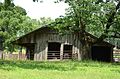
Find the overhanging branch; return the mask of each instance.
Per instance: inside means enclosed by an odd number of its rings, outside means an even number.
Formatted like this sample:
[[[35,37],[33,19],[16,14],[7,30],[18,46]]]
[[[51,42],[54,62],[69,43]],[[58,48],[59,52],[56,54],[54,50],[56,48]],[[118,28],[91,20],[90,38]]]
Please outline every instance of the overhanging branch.
[[[115,36],[113,35],[110,37],[116,38],[120,38],[120,36],[116,36],[115,34]]]
[[[108,30],[111,26],[112,25],[115,18],[115,16],[117,12],[118,8],[119,10],[120,4],[120,0],[116,6],[116,9],[115,10],[110,12],[111,15],[109,16],[106,26],[105,25],[106,28],[104,32],[99,38],[96,42],[99,42],[104,40],[107,36],[106,35],[108,32]]]

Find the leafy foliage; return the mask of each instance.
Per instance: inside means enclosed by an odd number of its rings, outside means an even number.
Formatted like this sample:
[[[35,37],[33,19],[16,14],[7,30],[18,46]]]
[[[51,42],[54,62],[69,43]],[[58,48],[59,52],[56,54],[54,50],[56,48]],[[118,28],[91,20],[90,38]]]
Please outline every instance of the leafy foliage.
[[[90,46],[96,43],[99,43],[107,38],[120,38],[120,30],[119,21],[120,1],[118,0],[56,0],[56,2],[60,2],[63,1],[69,5],[69,7],[66,11],[66,15],[65,17],[57,18],[56,21],[56,26],[55,28],[59,29],[59,31],[63,33],[76,32],[80,34],[79,38],[82,45],[81,46],[82,49],[81,52],[83,56],[80,56],[84,58],[89,58],[90,56]],[[89,32],[99,38],[97,39],[92,40],[92,38],[88,36],[86,32]]]
[[[11,44],[11,40],[12,41],[21,36],[39,27],[44,24],[51,22],[53,21],[49,18],[40,18],[40,20],[32,19],[31,18],[27,16],[26,10],[21,7],[17,6],[14,5],[13,1],[9,0],[4,0],[4,3],[0,3],[0,37],[3,38],[4,42],[3,45],[4,43],[4,48],[8,50],[9,51],[13,51],[13,45]]]
[[[107,36],[113,37],[111,36],[120,37],[120,33],[118,36],[119,30],[120,32],[119,23],[119,13],[120,15],[119,8],[120,5],[119,4],[120,2],[117,0],[57,0],[55,1],[56,3],[59,2],[63,1],[68,4],[69,4],[70,7],[66,10],[66,16],[61,18],[57,18],[56,21],[57,22],[63,22],[60,24],[64,24],[62,25],[58,24],[58,27],[56,27],[62,31],[64,29],[70,31],[77,31],[81,30],[89,32],[98,37],[99,37],[103,34]],[[37,1],[37,2],[40,0],[34,0],[32,1]],[[117,36],[114,35],[117,34]],[[108,31],[107,33],[105,32]]]
[[[64,1],[64,2],[69,4],[70,7],[66,10],[66,16],[61,18],[59,18],[55,21],[63,22],[56,27],[62,31],[63,29],[67,31],[68,32],[80,32],[82,36],[81,38],[85,39],[86,35],[84,35],[84,32],[88,32],[94,35],[100,39],[95,41],[94,40],[93,44],[109,38],[109,41],[114,41],[114,42],[116,41],[111,39],[116,38],[120,38],[120,28],[119,24],[120,17],[119,13],[120,14],[119,10],[120,12],[119,5],[120,7],[120,2],[116,0],[58,0],[55,2],[59,2]],[[85,40],[84,41],[85,43]]]

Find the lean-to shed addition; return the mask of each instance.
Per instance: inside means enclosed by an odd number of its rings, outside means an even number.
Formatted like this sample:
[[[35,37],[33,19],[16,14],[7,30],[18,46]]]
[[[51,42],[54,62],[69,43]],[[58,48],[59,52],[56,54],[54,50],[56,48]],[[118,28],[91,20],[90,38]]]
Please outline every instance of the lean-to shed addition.
[[[49,27],[42,27],[25,35],[21,37],[15,41],[14,40],[14,44],[15,44],[26,47],[26,54],[28,58],[28,59],[35,60],[57,60],[72,59],[76,59],[81,60],[82,57],[81,48],[82,50],[81,45],[79,38],[79,34],[72,33],[70,34],[63,35],[59,35],[58,31],[54,29],[52,29]],[[113,57],[112,56],[112,52],[113,46],[110,44],[106,42],[101,42],[103,43],[92,45],[94,46],[90,46],[91,50],[90,55],[91,59],[95,60],[112,61]],[[93,35],[87,34],[93,37],[93,39],[96,39],[96,37],[92,36]]]

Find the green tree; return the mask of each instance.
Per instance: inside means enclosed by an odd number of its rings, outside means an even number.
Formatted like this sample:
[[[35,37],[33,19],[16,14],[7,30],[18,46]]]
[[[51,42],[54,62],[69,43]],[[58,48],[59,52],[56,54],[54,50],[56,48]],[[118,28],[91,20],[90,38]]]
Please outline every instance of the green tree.
[[[38,20],[39,22],[39,23],[41,26],[44,25],[52,23],[54,20],[53,20],[49,17],[42,17]]]
[[[72,23],[72,27],[71,27],[74,32],[80,32],[80,40],[82,44],[83,49],[82,52],[83,56],[81,57],[85,58],[89,58],[89,51],[90,53],[89,47],[90,49],[89,45],[90,43],[88,42],[91,42],[91,44],[96,44],[94,43],[100,42],[107,38],[115,37],[119,37],[120,28],[119,25],[119,11],[120,1],[108,0],[105,1],[105,0],[102,1],[98,0],[99,1],[95,0],[65,0],[65,2],[69,4],[70,8],[67,13],[67,17],[69,17],[66,22],[69,21],[67,22],[71,21]],[[98,37],[99,39],[93,41],[89,41],[88,36],[87,38],[86,32],[88,32],[92,33]],[[91,37],[90,39],[92,39]]]
[[[13,51],[13,47],[12,46],[11,41],[15,40],[16,38],[29,32],[38,27],[39,23],[37,20],[31,19],[31,18],[27,16],[26,10],[18,6],[15,6],[13,2],[14,1],[8,0],[4,0],[4,2],[2,3],[0,3],[0,36],[4,42],[3,44],[5,49],[7,49],[9,51]]]
[[[63,32],[62,30],[64,30],[64,32],[78,32],[80,33],[80,37],[79,38],[82,45],[82,47],[81,53],[84,60],[84,58],[89,58],[90,56],[90,48],[89,46],[98,42],[100,42],[106,39],[107,38],[114,37],[120,37],[120,28],[119,24],[120,16],[120,8],[119,10],[120,5],[120,1],[118,0],[58,0],[55,2],[59,2],[63,1],[68,4],[69,4],[70,7],[68,9],[66,13],[66,16],[61,18],[56,19],[56,22],[59,23],[56,28],[57,28]],[[99,38],[95,40],[94,41],[93,39],[88,37],[86,32],[89,32],[97,36]]]

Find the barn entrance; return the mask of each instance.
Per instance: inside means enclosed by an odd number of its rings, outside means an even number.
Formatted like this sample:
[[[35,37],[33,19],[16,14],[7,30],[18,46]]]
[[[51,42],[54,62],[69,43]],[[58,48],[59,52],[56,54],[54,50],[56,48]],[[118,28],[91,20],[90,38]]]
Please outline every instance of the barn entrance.
[[[48,48],[47,59],[60,59],[60,48],[61,44],[56,42],[52,42],[48,43]]]
[[[35,44],[27,44],[26,51],[26,53],[27,59],[34,60],[34,50]]]
[[[92,60],[102,61],[109,62],[111,61],[111,56],[112,58],[111,54],[112,56],[111,52],[112,54],[111,50],[112,52],[111,47],[105,46],[92,46],[92,51],[91,52],[92,56]]]
[[[72,45],[64,45],[63,54],[63,59],[72,59]]]

